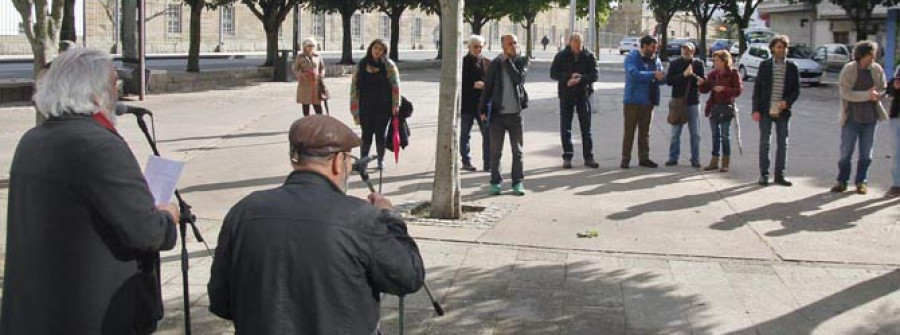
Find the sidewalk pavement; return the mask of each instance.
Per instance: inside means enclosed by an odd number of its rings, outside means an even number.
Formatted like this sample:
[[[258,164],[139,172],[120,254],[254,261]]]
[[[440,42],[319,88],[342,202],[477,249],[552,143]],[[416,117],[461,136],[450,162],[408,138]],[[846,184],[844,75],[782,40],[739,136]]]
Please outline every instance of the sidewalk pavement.
[[[744,154],[736,153],[731,173],[702,173],[685,166],[686,157],[674,168],[620,170],[622,72],[603,72],[594,100],[593,133],[600,169],[584,169],[576,156],[574,170],[561,170],[555,83],[548,81],[548,63],[535,63],[526,86],[533,101],[525,116],[526,197],[506,195],[487,196],[487,173],[464,173],[460,175],[464,203],[487,208],[463,221],[442,222],[410,218],[410,231],[419,241],[428,269],[428,282],[448,314],[436,318],[421,291],[407,299],[407,334],[900,334],[900,264],[897,201],[880,198],[889,185],[890,143],[887,127],[880,126],[871,173],[871,195],[833,195],[826,192],[836,174],[837,146],[836,87],[804,88],[795,110],[788,175],[795,187],[756,187],[758,133],[748,114],[752,83],[748,81],[740,101]],[[188,161],[181,183],[184,197],[193,206],[205,238],[214,246],[223,215],[234,203],[252,191],[278,186],[288,173],[286,129],[301,113],[293,101],[293,84],[263,83],[253,86],[220,91],[152,96],[140,105],[155,111],[160,150],[168,157]],[[383,192],[402,209],[410,208],[430,199],[435,158],[439,73],[436,69],[403,73],[403,93],[415,104],[410,147],[401,153],[400,163],[387,162]],[[229,333],[230,324],[209,314],[205,287],[211,262],[201,244],[189,238],[191,256],[190,287],[195,334]],[[164,253],[163,281],[167,315],[161,326],[161,334],[181,334],[182,295],[178,251]],[[8,168],[17,139],[33,123],[33,112],[26,107],[0,108],[0,179],[8,178]],[[651,157],[661,164],[666,158],[669,128],[660,110],[651,128]],[[348,77],[330,79],[332,115],[348,123]],[[118,125],[141,163],[149,153],[132,120],[122,116]],[[385,299],[383,329],[396,335],[397,299]],[[701,122],[701,159],[709,159],[709,129]],[[351,195],[365,196],[363,184],[353,181]],[[0,181],[0,206],[7,206],[6,186]],[[597,230],[597,238],[577,238],[576,232]],[[479,135],[474,134],[473,157],[479,157]],[[508,155],[500,168],[508,173]]]

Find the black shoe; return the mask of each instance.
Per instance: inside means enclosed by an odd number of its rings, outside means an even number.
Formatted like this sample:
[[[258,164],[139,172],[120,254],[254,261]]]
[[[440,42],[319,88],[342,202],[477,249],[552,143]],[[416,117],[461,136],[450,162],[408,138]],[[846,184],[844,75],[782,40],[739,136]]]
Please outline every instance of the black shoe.
[[[841,193],[847,191],[847,186],[849,186],[845,183],[837,182],[830,190],[830,192],[835,193]]]
[[[698,169],[702,168],[702,164],[701,164],[698,162],[692,162],[691,165],[693,168]]]
[[[585,161],[585,166],[591,168],[595,168],[593,169],[599,168],[600,165],[593,159],[588,159],[586,160]]]
[[[649,160],[644,160],[640,162],[639,161],[639,166],[649,168],[657,168],[658,166],[658,164],[648,159]]]
[[[630,160],[622,160],[620,166],[621,169],[629,169],[630,167]]]
[[[793,183],[780,176],[776,176],[775,180],[774,178],[774,183],[779,185],[787,187],[791,187],[793,184]]]
[[[667,161],[665,164],[665,166],[670,167],[678,165],[677,161]]]
[[[766,186],[770,185],[769,179],[768,175],[761,175],[759,179],[758,184],[761,186]]]
[[[477,168],[476,168],[469,163],[463,163],[462,167],[460,168],[463,170],[471,172],[477,171]]]
[[[564,159],[563,165],[563,169],[571,169],[572,167],[571,159]]]

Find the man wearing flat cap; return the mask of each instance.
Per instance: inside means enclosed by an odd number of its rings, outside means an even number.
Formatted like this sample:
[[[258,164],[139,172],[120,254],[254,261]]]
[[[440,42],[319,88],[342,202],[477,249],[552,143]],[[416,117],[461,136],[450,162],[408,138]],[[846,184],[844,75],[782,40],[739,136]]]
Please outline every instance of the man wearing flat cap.
[[[208,287],[211,313],[233,321],[237,334],[351,334],[370,335],[378,333],[380,293],[403,295],[415,292],[424,284],[424,267],[417,246],[407,233],[405,222],[392,212],[392,204],[379,194],[369,194],[368,201],[346,195],[347,185],[356,158],[350,155],[351,150],[360,145],[360,139],[350,128],[330,116],[314,115],[297,120],[289,129],[290,159],[293,171],[282,186],[269,190],[254,192],[235,205],[226,216],[219,237]]]

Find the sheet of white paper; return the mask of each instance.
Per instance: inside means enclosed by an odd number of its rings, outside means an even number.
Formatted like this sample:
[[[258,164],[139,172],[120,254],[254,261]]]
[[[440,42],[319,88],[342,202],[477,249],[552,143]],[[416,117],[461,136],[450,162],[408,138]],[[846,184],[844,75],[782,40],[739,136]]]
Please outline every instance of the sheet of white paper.
[[[183,162],[163,158],[151,155],[148,160],[144,174],[151,192],[155,200],[156,204],[171,203],[176,187],[184,166]]]

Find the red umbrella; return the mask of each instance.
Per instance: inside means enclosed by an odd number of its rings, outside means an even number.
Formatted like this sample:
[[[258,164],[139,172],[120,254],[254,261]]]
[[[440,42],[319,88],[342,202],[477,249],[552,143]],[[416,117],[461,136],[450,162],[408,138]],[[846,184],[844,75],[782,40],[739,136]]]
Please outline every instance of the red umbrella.
[[[393,150],[395,158],[395,163],[399,163],[400,139],[400,121],[398,116],[393,116],[391,121],[393,130],[391,135],[392,137]]]

